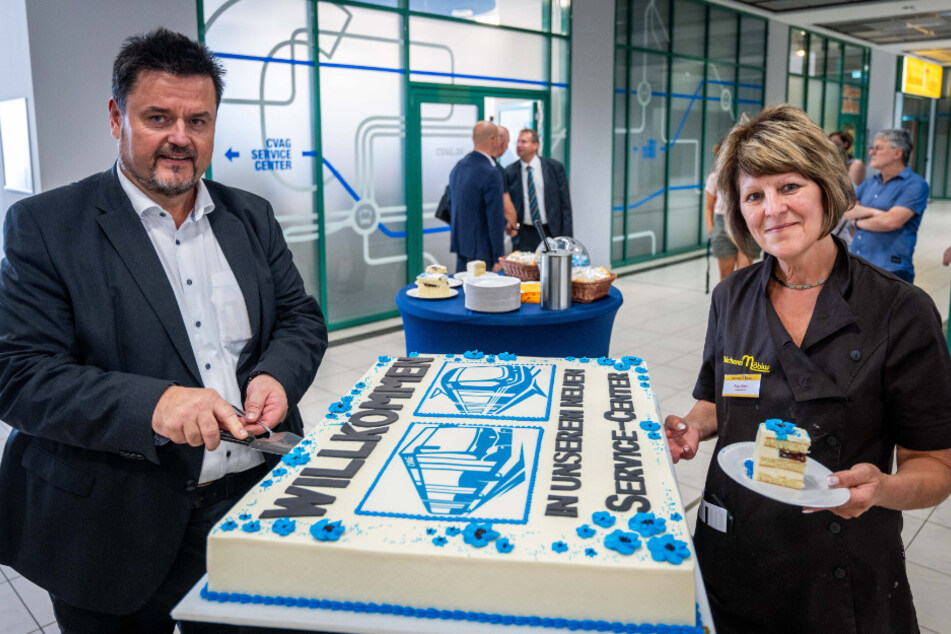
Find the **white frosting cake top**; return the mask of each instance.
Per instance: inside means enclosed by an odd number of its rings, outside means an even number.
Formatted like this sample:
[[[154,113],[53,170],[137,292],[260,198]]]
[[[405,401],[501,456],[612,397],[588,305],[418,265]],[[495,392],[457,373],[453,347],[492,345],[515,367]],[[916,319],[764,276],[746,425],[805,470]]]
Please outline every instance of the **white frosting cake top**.
[[[692,632],[696,622],[692,547],[646,367],[640,359],[545,359],[475,353],[381,359],[283,463],[239,502],[211,532],[208,549],[209,597],[218,600],[289,597],[441,610],[518,619],[543,618],[679,625]]]

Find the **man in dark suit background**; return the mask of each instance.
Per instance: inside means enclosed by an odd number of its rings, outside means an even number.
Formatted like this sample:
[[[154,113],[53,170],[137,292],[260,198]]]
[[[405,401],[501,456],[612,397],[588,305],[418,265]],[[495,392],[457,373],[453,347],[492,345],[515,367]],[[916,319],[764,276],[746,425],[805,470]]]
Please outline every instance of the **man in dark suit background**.
[[[504,256],[503,239],[506,227],[506,221],[503,209],[503,180],[493,157],[497,145],[498,127],[490,121],[478,121],[473,130],[474,150],[459,161],[454,167],[450,175],[451,226],[450,251],[457,254],[456,271],[465,271],[470,260],[484,260],[488,269],[496,270],[501,268],[497,258]]]
[[[572,215],[569,188],[564,167],[559,161],[538,156],[539,140],[537,132],[531,129],[522,129],[519,134],[515,150],[521,159],[506,167],[509,192],[517,213],[519,223],[518,234],[513,240],[515,248],[524,251],[534,251],[541,241],[533,224],[536,209],[547,235],[552,237],[573,235]]]
[[[57,623],[66,632],[171,632],[175,626],[168,612],[205,572],[205,540],[210,527],[275,464],[249,448],[220,441],[220,427],[241,438],[275,428],[303,433],[297,403],[312,382],[328,342],[318,302],[307,295],[269,203],[256,195],[200,179],[211,161],[223,70],[204,46],[179,34],[160,29],[126,40],[114,64],[110,120],[120,156],[111,170],[16,203],[8,212],[5,228],[6,257],[0,265],[0,417],[13,427],[0,462],[0,560],[50,592]],[[181,624],[185,633],[202,629],[198,624]],[[245,418],[236,416],[233,404],[244,408]]]

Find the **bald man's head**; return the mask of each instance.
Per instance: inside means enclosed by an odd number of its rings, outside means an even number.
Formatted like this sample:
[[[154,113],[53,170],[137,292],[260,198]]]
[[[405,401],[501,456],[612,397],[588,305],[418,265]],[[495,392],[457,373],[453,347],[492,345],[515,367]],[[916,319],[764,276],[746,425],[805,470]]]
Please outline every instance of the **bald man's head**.
[[[498,126],[498,132],[497,141],[495,149],[491,154],[494,158],[499,158],[504,154],[508,147],[510,138],[509,132],[506,127]]]
[[[490,155],[494,153],[498,135],[498,127],[490,121],[483,121],[478,122],[473,129],[473,137],[474,149]]]

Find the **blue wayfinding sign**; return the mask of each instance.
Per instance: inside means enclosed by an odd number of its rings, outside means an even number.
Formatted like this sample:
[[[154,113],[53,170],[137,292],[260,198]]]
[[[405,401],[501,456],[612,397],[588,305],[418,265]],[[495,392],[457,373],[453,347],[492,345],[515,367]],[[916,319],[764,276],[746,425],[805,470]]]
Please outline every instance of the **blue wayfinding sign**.
[[[255,171],[284,171],[292,169],[291,151],[292,145],[290,138],[268,138],[266,141],[266,148],[262,149],[255,149],[251,151],[251,157],[254,162],[254,167]]]

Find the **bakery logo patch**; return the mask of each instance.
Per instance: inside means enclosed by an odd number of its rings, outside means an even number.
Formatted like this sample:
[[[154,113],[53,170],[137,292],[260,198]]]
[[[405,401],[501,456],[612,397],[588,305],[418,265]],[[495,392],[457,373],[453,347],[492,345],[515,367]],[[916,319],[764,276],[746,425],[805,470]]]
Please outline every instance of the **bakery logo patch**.
[[[723,361],[724,363],[737,366],[744,367],[753,372],[766,373],[770,373],[770,366],[761,362],[756,361],[752,355],[745,355],[739,360],[724,354]]]
[[[490,520],[496,522],[526,523],[542,433],[539,427],[475,426],[415,422],[411,425],[355,512],[362,515],[377,515],[418,519],[469,520]]]
[[[525,365],[514,364],[496,365],[476,365],[447,362],[441,369],[439,374],[415,411],[416,416],[532,421],[547,420],[550,411],[552,387],[554,380],[554,364]]]

